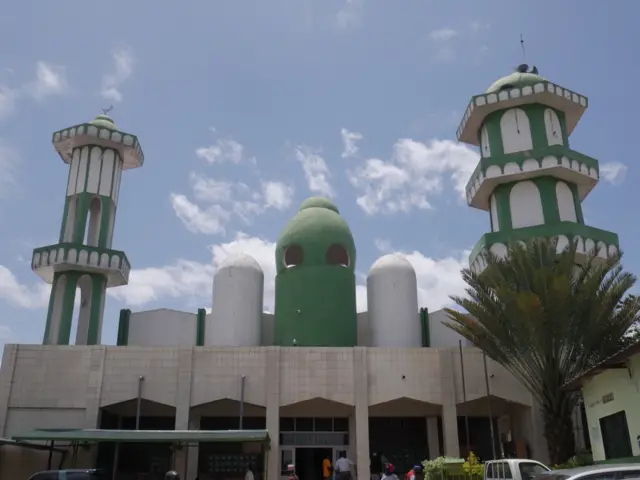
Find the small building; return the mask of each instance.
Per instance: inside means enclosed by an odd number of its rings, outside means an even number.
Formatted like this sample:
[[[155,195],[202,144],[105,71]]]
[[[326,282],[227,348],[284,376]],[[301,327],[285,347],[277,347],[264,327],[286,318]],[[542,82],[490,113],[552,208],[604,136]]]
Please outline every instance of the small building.
[[[582,389],[588,431],[594,462],[627,460],[632,457],[637,457],[633,459],[640,462],[640,341],[630,346],[592,368],[568,384],[569,389]]]

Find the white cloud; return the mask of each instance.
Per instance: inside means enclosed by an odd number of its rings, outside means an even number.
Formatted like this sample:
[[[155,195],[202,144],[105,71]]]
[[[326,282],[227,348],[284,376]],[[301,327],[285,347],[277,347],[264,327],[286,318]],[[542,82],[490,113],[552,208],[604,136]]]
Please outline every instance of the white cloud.
[[[625,180],[627,171],[628,170],[627,166],[619,162],[609,162],[601,165],[599,169],[601,178],[615,185],[619,185]]]
[[[331,174],[325,161],[318,151],[306,146],[298,146],[295,150],[295,158],[301,163],[308,185],[309,191],[330,197],[332,197],[336,194],[329,181]]]
[[[193,203],[184,195],[172,193],[170,198],[175,213],[189,231],[196,233],[212,234],[212,235],[225,233],[225,225],[231,215],[223,208],[219,205],[212,205],[205,208],[204,209]]]
[[[68,90],[68,86],[65,67],[55,65],[40,60],[36,64],[36,78],[18,86],[10,87],[0,83],[0,121],[12,114],[15,110],[17,102],[24,98],[32,98],[36,100],[42,100],[50,96],[59,95],[63,94]]]
[[[0,298],[10,304],[16,307],[31,309],[44,308],[48,306],[50,287],[48,284],[39,283],[34,286],[28,286],[21,284],[12,272],[4,266],[0,265]]]
[[[415,208],[422,209],[430,208],[429,197],[442,192],[446,179],[450,180],[460,196],[464,198],[465,186],[479,159],[478,153],[467,146],[448,140],[434,140],[424,143],[408,139],[399,139],[394,146],[391,160],[385,161],[374,158],[366,160],[358,167],[348,173],[350,183],[362,193],[357,200],[358,205],[368,214],[404,212],[408,212]]]
[[[364,4],[364,0],[344,0],[344,5],[339,11],[336,16],[336,23],[339,28],[346,29],[357,26],[359,24],[362,11]]]
[[[440,43],[449,41],[458,35],[457,31],[450,28],[442,28],[429,32],[429,39],[435,42],[439,42]]]
[[[30,93],[37,101],[53,95],[60,95],[66,92],[68,88],[65,67],[53,65],[42,61],[38,61],[36,67],[36,79],[27,87]]]
[[[341,134],[344,148],[342,154],[342,158],[349,158],[354,156],[358,153],[358,149],[357,142],[363,139],[362,133],[351,132],[344,128],[341,129]]]
[[[194,196],[197,203],[190,201],[185,195],[177,194],[171,194],[171,200],[174,211],[187,228],[194,233],[217,234],[224,234],[228,223],[234,215],[249,224],[255,216],[263,213],[270,209],[282,211],[287,209],[291,204],[294,192],[294,188],[280,181],[261,181],[259,190],[253,189],[244,183],[212,179],[203,175],[192,173],[189,177]]]
[[[135,61],[132,52],[128,49],[120,49],[112,53],[113,66],[113,70],[103,76],[102,80],[100,93],[103,98],[115,102],[121,102],[123,98],[120,88],[123,83],[130,78],[133,73],[134,65]]]
[[[238,164],[246,158],[244,152],[244,146],[231,138],[220,138],[215,141],[215,143],[207,147],[201,147],[196,150],[196,155],[211,164],[218,163],[224,163],[228,162]]]

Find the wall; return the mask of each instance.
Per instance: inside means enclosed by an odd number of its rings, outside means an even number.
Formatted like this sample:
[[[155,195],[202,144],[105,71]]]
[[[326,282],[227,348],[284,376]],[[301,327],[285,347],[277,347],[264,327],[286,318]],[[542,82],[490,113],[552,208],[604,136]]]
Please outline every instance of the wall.
[[[371,326],[369,322],[369,317],[368,312],[359,312],[357,315],[357,342],[358,346],[366,346],[368,347],[372,345],[372,331]]]
[[[197,314],[167,309],[154,310],[131,313],[129,323],[128,346],[167,346],[180,347],[195,346],[196,342],[197,320]]]
[[[459,341],[462,340],[462,346],[464,347],[471,346],[471,343],[466,339],[450,328],[446,326],[443,322],[448,322],[449,318],[444,310],[439,310],[435,312],[429,312],[429,332],[430,346],[434,348],[459,347]]]
[[[640,448],[636,439],[640,432],[640,387],[640,354],[631,357],[629,361],[629,369],[617,369],[607,370],[589,380],[584,384],[582,389],[585,406],[594,461],[606,460],[599,422],[600,418],[625,410],[627,419],[632,449],[634,457],[640,455]],[[610,393],[614,393],[614,400],[603,404],[602,397]]]

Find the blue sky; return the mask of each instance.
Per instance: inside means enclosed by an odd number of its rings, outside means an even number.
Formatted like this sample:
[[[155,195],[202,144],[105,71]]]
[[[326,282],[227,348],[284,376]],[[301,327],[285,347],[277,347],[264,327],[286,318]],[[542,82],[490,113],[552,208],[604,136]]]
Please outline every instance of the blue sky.
[[[538,65],[542,76],[589,97],[590,106],[571,138],[572,148],[600,160],[604,178],[583,204],[588,224],[619,233],[627,269],[640,273],[640,252],[633,251],[640,228],[623,213],[633,211],[640,179],[633,142],[640,102],[635,90],[640,68],[633,60],[640,38],[634,23],[640,12],[640,4],[625,0],[606,6],[598,2],[544,1],[519,3],[496,1],[269,0],[157,2],[41,2],[26,0],[6,6],[0,19],[0,241],[0,344],[41,342],[46,312],[47,288],[29,268],[32,248],[57,242],[68,170],[50,146],[51,132],[92,119],[103,107],[114,106],[112,115],[122,130],[138,135],[145,152],[145,166],[123,174],[113,248],[125,250],[133,266],[129,285],[110,292],[105,313],[103,342],[115,343],[119,308],[142,310],[163,307],[191,310],[210,306],[212,277],[216,266],[229,252],[244,251],[255,256],[266,271],[265,306],[273,307],[273,243],[302,200],[313,193],[332,196],[353,229],[358,251],[359,284],[375,259],[387,251],[404,251],[417,269],[421,304],[436,310],[464,288],[459,275],[470,249],[489,228],[489,214],[466,206],[458,190],[477,162],[475,150],[455,143],[455,131],[469,99],[522,62],[519,34],[525,35],[527,63]],[[360,308],[364,308],[364,287],[359,288]]]

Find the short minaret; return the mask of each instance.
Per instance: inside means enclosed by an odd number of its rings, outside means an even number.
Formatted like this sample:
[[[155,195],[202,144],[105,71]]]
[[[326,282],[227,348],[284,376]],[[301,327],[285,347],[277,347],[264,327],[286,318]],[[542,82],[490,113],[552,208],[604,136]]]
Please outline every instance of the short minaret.
[[[498,255],[506,255],[509,242],[526,241],[535,237],[558,237],[558,250],[564,249],[570,241],[577,242],[578,253],[585,254],[596,249],[599,256],[603,258],[618,252],[618,236],[614,233],[584,225],[581,203],[599,180],[599,161],[569,148],[569,137],[589,104],[586,97],[555,84],[540,76],[536,67],[521,65],[511,74],[496,81],[485,93],[473,96],[456,134],[459,141],[480,147],[481,158],[466,187],[466,195],[469,205],[490,213],[491,232],[484,235],[476,245],[470,256],[470,266],[477,272],[485,267],[480,253],[487,249]]]
[[[52,286],[43,344],[70,344],[70,339],[76,293],[76,289],[80,289],[79,310],[76,339],[76,345],[91,345],[100,344],[106,288],[128,284],[130,265],[124,252],[112,249],[112,240],[122,174],[123,170],[140,167],[144,160],[143,152],[136,136],[120,131],[110,117],[105,114],[97,116],[93,121],[53,133],[53,145],[64,162],[69,165],[69,170],[64,210],[58,244],[34,249],[31,269]]]

